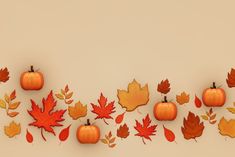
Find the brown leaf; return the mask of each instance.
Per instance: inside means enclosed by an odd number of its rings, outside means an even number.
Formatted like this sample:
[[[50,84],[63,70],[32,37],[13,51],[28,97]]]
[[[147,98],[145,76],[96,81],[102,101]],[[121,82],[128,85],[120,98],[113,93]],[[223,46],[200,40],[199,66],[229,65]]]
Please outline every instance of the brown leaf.
[[[210,116],[210,120],[214,120],[216,118],[216,114],[214,114]]]
[[[203,132],[204,128],[204,123],[202,122],[200,122],[200,120],[199,116],[198,116],[191,112],[189,112],[188,115],[187,120],[185,117],[183,123],[183,127],[181,127],[181,129],[185,139],[189,140],[190,139],[194,139],[201,136]]]
[[[114,143],[116,138],[114,137],[110,139],[109,142],[110,143]]]
[[[123,138],[127,138],[129,135],[129,129],[127,125],[128,124],[123,124],[125,125],[121,125],[117,131],[117,137]]]
[[[171,87],[170,89],[170,84],[167,78],[166,80],[162,80],[161,83],[158,84],[157,91],[161,93],[166,94],[170,91]]]
[[[230,72],[230,73],[227,74],[227,78],[226,81],[229,88],[235,87],[235,69],[232,68]]]
[[[187,94],[184,92],[183,91],[180,95],[176,95],[176,101],[181,105],[182,105],[189,102],[190,96],[189,98],[189,94]]]
[[[110,148],[112,148],[116,146],[116,144],[113,144],[109,145]]]
[[[8,81],[9,79],[9,72],[7,68],[3,68],[5,69],[0,69],[0,82],[4,82],[4,83]]]

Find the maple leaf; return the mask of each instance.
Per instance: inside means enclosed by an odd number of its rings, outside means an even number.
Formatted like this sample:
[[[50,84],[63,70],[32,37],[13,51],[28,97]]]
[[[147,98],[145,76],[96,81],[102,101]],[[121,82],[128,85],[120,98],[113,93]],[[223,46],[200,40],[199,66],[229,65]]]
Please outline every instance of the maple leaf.
[[[230,73],[227,74],[227,78],[226,81],[229,88],[235,87],[235,69],[232,68],[230,72]]]
[[[183,91],[180,95],[176,95],[176,101],[181,105],[182,105],[189,102],[190,96],[189,98],[189,94],[187,94],[184,92]]]
[[[115,109],[114,105],[114,101],[111,102],[107,104],[107,98],[104,97],[102,93],[101,92],[100,98],[98,100],[99,105],[94,105],[96,104],[91,103],[93,109],[92,112],[98,115],[97,116],[95,119],[103,119],[106,124],[108,125],[108,123],[104,120],[107,119],[114,119],[109,115],[115,112],[114,109]]]
[[[4,131],[5,135],[6,135],[10,138],[11,138],[21,133],[21,125],[16,123],[13,121],[8,125],[10,126],[4,126]]]
[[[7,68],[3,68],[5,69],[0,69],[0,82],[4,82],[4,83],[8,81],[9,79],[9,72]]]
[[[74,107],[70,106],[69,105],[68,110],[70,117],[72,117],[73,120],[77,120],[78,118],[85,117],[87,114],[87,105],[83,105],[79,100],[78,104],[77,102]]]
[[[52,90],[47,97],[46,100],[44,97],[42,100],[43,108],[40,108],[32,99],[31,102],[32,106],[32,110],[28,111],[29,115],[33,117],[35,121],[29,124],[30,126],[34,126],[40,128],[41,128],[41,134],[44,140],[46,141],[46,140],[42,133],[43,129],[46,131],[51,133],[55,135],[55,133],[52,127],[60,126],[64,126],[58,122],[62,122],[64,119],[62,118],[66,110],[59,110],[52,112],[57,103],[54,99]]]
[[[123,138],[127,138],[128,137],[130,133],[129,134],[129,129],[127,125],[128,124],[123,124],[125,125],[121,125],[117,131],[117,137]]]
[[[135,110],[138,106],[146,105],[148,103],[149,99],[149,92],[147,83],[143,88],[135,79],[128,85],[128,90],[119,90],[118,88],[117,93],[118,93],[117,95],[119,100],[119,104],[123,107],[121,108],[126,108],[126,111],[130,112]]]
[[[196,142],[196,137],[200,137],[202,135],[204,128],[204,123],[199,121],[201,120],[200,119],[198,115],[197,117],[194,113],[190,112],[188,114],[187,120],[185,117],[183,123],[183,125],[185,126],[181,127],[181,130],[183,134],[185,139],[189,140],[190,139],[195,139]]]
[[[218,129],[221,131],[219,133],[224,136],[228,136],[232,138],[235,138],[235,126],[234,128],[235,124],[235,119],[226,120],[224,117],[222,117],[218,125]]]
[[[170,91],[171,87],[170,89],[170,84],[168,79],[164,80],[162,80],[161,83],[158,84],[157,91],[163,94],[166,94]]]
[[[149,140],[151,141],[150,135],[151,136],[155,135],[154,132],[155,134],[157,125],[151,125],[150,127],[151,121],[149,117],[149,114],[147,114],[145,118],[141,121],[143,121],[143,124],[139,123],[136,119],[136,126],[134,127],[138,132],[139,133],[135,134],[135,136],[139,136],[142,137],[142,140],[144,144],[146,144],[144,140],[144,138]]]

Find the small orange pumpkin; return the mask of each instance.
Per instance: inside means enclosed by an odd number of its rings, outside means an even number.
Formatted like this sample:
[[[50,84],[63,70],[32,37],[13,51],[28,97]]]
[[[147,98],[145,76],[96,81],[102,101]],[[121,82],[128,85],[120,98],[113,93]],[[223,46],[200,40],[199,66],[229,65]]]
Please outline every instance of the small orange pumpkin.
[[[154,115],[157,120],[162,121],[171,121],[175,119],[177,115],[177,109],[176,104],[172,102],[168,102],[167,99],[166,95],[164,98],[164,101],[156,103],[154,107]]]
[[[204,104],[209,107],[220,107],[224,105],[226,100],[226,94],[224,90],[225,89],[219,88],[217,88],[215,84],[215,82],[213,82],[213,86],[210,88],[208,88],[203,91],[202,98]]]
[[[98,142],[100,138],[100,131],[99,127],[98,127],[95,125],[91,125],[89,119],[87,120],[87,124],[79,126],[77,130],[77,135],[76,133],[78,141],[83,144],[94,144]]]
[[[40,72],[34,71],[34,69],[32,65],[30,70],[31,71],[29,71],[22,73],[20,80],[21,87],[25,90],[39,90],[43,87],[44,83],[44,78],[42,73]]]

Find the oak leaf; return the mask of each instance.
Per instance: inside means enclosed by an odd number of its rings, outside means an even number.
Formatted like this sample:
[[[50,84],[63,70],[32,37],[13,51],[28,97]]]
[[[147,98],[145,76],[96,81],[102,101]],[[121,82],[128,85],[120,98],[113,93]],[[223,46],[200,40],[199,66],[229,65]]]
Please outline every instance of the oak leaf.
[[[232,138],[235,138],[235,119],[226,120],[224,117],[222,117],[218,125],[218,128],[220,132],[219,133],[224,136],[228,136]]]
[[[83,105],[80,101],[76,103],[74,107],[73,106],[69,106],[68,109],[69,114],[70,116],[73,120],[77,120],[78,118],[85,117],[87,114],[87,105]]]
[[[142,140],[144,144],[146,144],[144,140],[145,139],[147,139],[151,141],[150,135],[151,136],[155,135],[157,125],[150,125],[151,123],[151,119],[149,118],[149,114],[147,114],[145,118],[142,120],[143,124],[142,124],[136,120],[136,126],[134,128],[136,129],[138,133],[136,134],[135,135],[135,136],[139,136],[142,137]]]
[[[4,131],[5,135],[6,135],[10,138],[11,138],[15,136],[20,134],[21,132],[21,127],[20,123],[18,124],[13,121],[8,125],[10,126],[4,126]]]
[[[147,83],[143,88],[135,79],[128,85],[128,90],[117,90],[117,95],[119,100],[119,104],[123,107],[121,108],[126,108],[126,111],[130,112],[135,110],[136,108],[140,106],[145,105],[148,103],[149,99],[149,92]]]
[[[7,68],[3,68],[5,69],[0,69],[0,82],[4,82],[4,83],[8,81],[9,79],[9,72]]]
[[[121,125],[117,131],[117,137],[123,138],[127,138],[128,137],[130,133],[129,134],[129,129],[127,125],[128,124],[123,124],[125,125]]]
[[[232,68],[230,72],[230,73],[227,74],[227,78],[226,81],[229,88],[235,87],[235,69]]]
[[[163,94],[166,94],[170,91],[171,87],[170,89],[170,84],[168,79],[164,80],[163,80],[158,84],[157,91]]]
[[[58,110],[53,112],[54,108],[55,107],[57,103],[54,99],[52,90],[47,97],[46,100],[44,97],[42,100],[43,107],[41,109],[32,99],[31,102],[32,106],[30,107],[33,109],[29,110],[28,109],[28,113],[36,120],[28,125],[33,126],[40,128],[41,128],[41,134],[44,140],[46,141],[46,140],[42,133],[43,129],[46,131],[51,133],[55,135],[55,133],[52,127],[60,126],[64,126],[58,122],[60,122],[64,121],[63,116],[66,111],[67,110]]]
[[[183,91],[180,95],[176,95],[176,101],[181,105],[182,105],[189,102],[190,97],[189,94],[188,94],[184,92]]]
[[[97,115],[98,116],[94,119],[103,119],[106,124],[108,125],[108,123],[104,120],[107,119],[112,119],[114,118],[109,115],[115,112],[114,101],[110,102],[107,105],[107,98],[104,97],[102,93],[101,92],[100,98],[98,100],[99,105],[94,105],[96,104],[91,103],[93,110],[91,111]]]
[[[204,128],[204,123],[202,122],[200,122],[200,120],[199,116],[198,116],[191,112],[189,112],[187,118],[188,119],[184,118],[183,125],[183,127],[181,127],[181,130],[183,134],[185,139],[189,140],[190,139],[195,139],[196,141],[196,138],[201,136],[203,132]]]

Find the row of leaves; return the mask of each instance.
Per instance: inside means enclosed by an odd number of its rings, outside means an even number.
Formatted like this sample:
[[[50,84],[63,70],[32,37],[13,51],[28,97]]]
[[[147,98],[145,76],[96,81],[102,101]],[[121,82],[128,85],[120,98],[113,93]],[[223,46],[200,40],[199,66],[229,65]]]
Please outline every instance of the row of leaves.
[[[35,121],[29,124],[29,126],[34,126],[40,128],[42,137],[46,141],[45,137],[43,134],[43,130],[56,135],[52,127],[62,126],[63,116],[67,109],[69,115],[74,121],[87,116],[87,105],[84,105],[79,101],[74,104],[73,93],[69,88],[67,84],[64,89],[62,89],[54,96],[69,107],[65,110],[60,110],[54,111],[54,108],[57,104],[52,91],[51,91],[47,97],[42,99],[42,103],[43,107],[41,109],[32,99],[31,102],[32,108],[28,112],[29,114]],[[97,106],[95,103],[91,103],[92,113],[96,114],[95,120],[98,119],[102,119],[105,124],[109,125],[108,120],[115,119],[115,123],[119,126],[116,133],[116,136],[122,139],[128,138],[130,134],[128,125],[123,121],[127,112],[131,112],[135,110],[140,106],[146,105],[149,100],[149,92],[147,84],[142,87],[135,79],[128,86],[127,90],[117,90],[118,102],[125,111],[114,118],[110,115],[116,112],[115,111],[114,101],[108,102],[106,97],[101,93]],[[191,112],[189,112],[187,117],[183,119],[183,126],[180,128],[185,139],[195,139],[201,136],[205,127],[203,122],[199,119],[201,118],[213,125],[217,123],[216,116],[212,108],[204,114],[199,117],[199,116]],[[148,114],[142,119],[142,122],[136,120],[136,124],[133,128],[138,132],[134,135],[142,138],[143,143],[146,143],[144,139],[151,140],[150,136],[155,136],[157,125],[153,124]],[[15,101],[16,97],[16,92],[15,90],[10,94],[5,94],[3,99],[0,99],[0,107],[5,110],[7,115],[12,118],[17,116],[19,113],[14,111],[20,106],[20,101]],[[223,116],[218,124],[218,126],[221,135],[228,136],[234,138],[235,136],[235,130],[233,126],[235,125],[235,119],[226,120]],[[21,133],[21,125],[13,120],[10,124],[5,126],[4,129],[5,134],[11,138]],[[171,91],[169,80],[167,79],[160,82],[157,87],[157,91],[162,94],[167,94]],[[115,142],[116,138],[110,130],[101,141],[101,142],[112,148],[116,146]],[[190,100],[190,95],[185,92],[182,92],[178,95],[176,95],[176,102],[180,105],[188,104]],[[169,142],[175,141],[175,136],[174,132],[163,125],[164,135]],[[226,79],[229,88],[235,87],[235,71],[233,68]],[[69,135],[69,130],[71,125],[61,130],[59,137],[60,141],[65,141]],[[0,70],[0,82],[6,82],[9,78],[9,73],[7,68]],[[197,108],[202,107],[202,101],[195,94],[194,103]],[[33,143],[33,135],[26,128],[26,138],[29,143]],[[226,109],[235,115],[235,107],[231,107]],[[50,119],[50,121],[45,121],[45,119]]]

